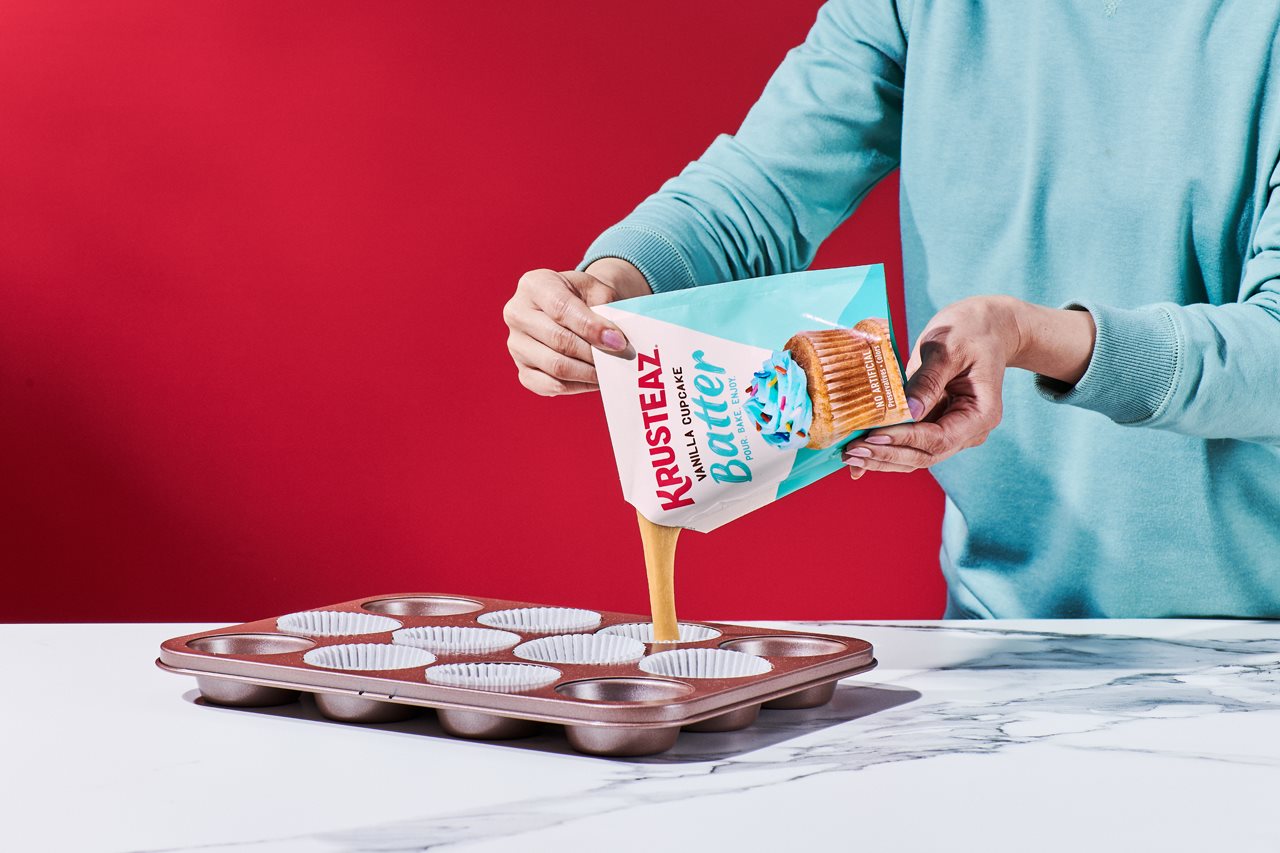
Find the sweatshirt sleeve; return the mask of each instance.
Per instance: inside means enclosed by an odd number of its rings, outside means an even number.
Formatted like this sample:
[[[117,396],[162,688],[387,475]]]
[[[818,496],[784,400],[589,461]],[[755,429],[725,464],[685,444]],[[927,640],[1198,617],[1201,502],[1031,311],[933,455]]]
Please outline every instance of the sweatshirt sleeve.
[[[1128,310],[1086,302],[1064,306],[1091,312],[1097,328],[1095,347],[1086,372],[1074,387],[1037,375],[1036,386],[1050,400],[1100,412],[1120,424],[1156,428],[1204,438],[1230,438],[1280,445],[1280,169],[1278,165],[1268,184],[1269,199],[1253,235],[1237,301],[1229,304],[1156,304]]]
[[[719,136],[701,157],[592,243],[579,269],[605,256],[625,259],[641,270],[655,292],[798,270],[808,267],[820,243],[851,214],[869,190],[898,165],[907,34],[899,0],[831,0],[820,9],[817,21],[803,44],[789,52],[736,134]]]

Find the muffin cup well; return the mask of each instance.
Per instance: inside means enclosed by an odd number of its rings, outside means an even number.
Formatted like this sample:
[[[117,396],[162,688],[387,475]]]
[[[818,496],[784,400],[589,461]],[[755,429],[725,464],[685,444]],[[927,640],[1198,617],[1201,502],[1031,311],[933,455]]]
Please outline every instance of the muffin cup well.
[[[586,609],[555,607],[530,607],[493,611],[480,615],[476,620],[485,626],[524,633],[547,634],[568,633],[593,630],[599,626],[602,618],[600,613]]]
[[[316,693],[313,698],[317,709],[326,718],[344,722],[371,724],[394,722],[410,719],[420,713],[421,709],[410,705],[374,700],[363,697],[344,694]]]
[[[455,737],[486,740],[504,740],[528,737],[537,733],[540,724],[532,721],[476,711],[442,708],[437,711],[437,719],[442,729]]]
[[[569,724],[565,726],[565,735],[570,744],[576,751],[593,755],[616,757],[644,756],[664,752],[674,746],[680,732],[680,727],[612,727]]]
[[[783,696],[765,703],[762,707],[772,710],[785,710],[806,709],[822,706],[829,702],[834,697],[837,681],[833,680]]]
[[[722,631],[703,625],[683,622],[678,624],[678,640],[664,642],[659,645],[672,645],[707,641],[721,636]],[[626,636],[650,644],[655,643],[653,626],[652,622],[638,622],[613,625],[599,630],[599,634]]]
[[[685,726],[683,730],[691,732],[714,733],[737,731],[752,725],[758,717],[761,705],[757,703],[696,723]]]
[[[203,700],[212,705],[249,708],[279,706],[297,701],[300,695],[298,691],[261,685],[208,675],[198,675],[196,679],[198,688]]]
[[[764,636],[743,637],[727,640],[719,644],[719,648],[731,650],[753,655],[772,657],[807,657],[824,656],[841,653],[849,649],[847,644],[830,638],[800,635],[762,635]]]
[[[518,658],[546,663],[577,664],[592,664],[596,665],[626,663],[640,660],[645,654],[645,645],[638,640],[623,636],[600,634],[569,634],[544,637],[526,642],[516,647],[513,653]]]
[[[185,644],[191,649],[208,654],[223,656],[253,656],[282,654],[309,650],[316,646],[315,642],[307,638],[278,634],[253,633],[211,635],[190,640]]]
[[[560,671],[552,667],[531,664],[496,662],[467,662],[436,665],[426,669],[426,680],[432,684],[498,692],[521,692],[534,689],[554,682],[561,677]]]
[[[558,694],[586,702],[609,703],[663,703],[676,702],[684,699],[694,692],[694,688],[687,683],[647,677],[616,676],[584,679],[565,683],[555,687]]]
[[[435,617],[448,616],[479,611],[484,605],[472,599],[451,596],[419,595],[376,599],[365,602],[362,606],[365,611],[390,616]]]
[[[340,636],[354,636],[387,632],[399,629],[403,624],[397,620],[384,616],[367,613],[316,610],[298,612],[279,617],[276,621],[276,628],[283,632],[323,637]]]
[[[520,642],[520,635],[511,632],[497,629],[456,626],[442,626],[436,625],[400,629],[392,633],[392,643],[415,647],[438,654],[484,654],[510,648]]]
[[[640,660],[639,668],[645,672],[674,678],[711,679],[740,678],[761,675],[772,670],[772,665],[766,660],[757,656],[724,649],[693,648],[659,652]]]
[[[355,671],[386,671],[425,667],[435,662],[435,655],[419,648],[390,644],[368,643],[354,643],[325,646],[309,651],[303,655],[304,662],[318,668]]]

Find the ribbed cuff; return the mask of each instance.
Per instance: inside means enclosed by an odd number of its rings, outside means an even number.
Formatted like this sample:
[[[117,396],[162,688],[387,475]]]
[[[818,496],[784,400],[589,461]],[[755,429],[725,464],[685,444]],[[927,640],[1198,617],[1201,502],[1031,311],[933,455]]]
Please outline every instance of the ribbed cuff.
[[[583,271],[590,264],[602,258],[612,257],[627,261],[639,269],[655,293],[695,287],[696,282],[691,268],[672,241],[659,232],[640,227],[621,225],[606,230],[589,247],[578,269]]]
[[[1125,309],[1075,302],[1062,306],[1067,309],[1088,311],[1095,322],[1096,335],[1093,353],[1085,373],[1074,386],[1040,375],[1035,376],[1036,389],[1048,400],[1100,412],[1119,424],[1136,424],[1149,420],[1162,411],[1172,394],[1178,378],[1180,342],[1177,326],[1169,311],[1159,306]]]

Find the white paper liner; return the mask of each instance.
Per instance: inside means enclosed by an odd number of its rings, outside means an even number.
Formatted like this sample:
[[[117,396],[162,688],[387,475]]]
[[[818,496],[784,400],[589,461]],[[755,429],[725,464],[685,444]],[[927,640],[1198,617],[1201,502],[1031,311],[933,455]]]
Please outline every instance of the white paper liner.
[[[496,629],[453,626],[424,626],[396,630],[392,636],[393,643],[424,649],[439,654],[483,654],[509,648],[520,642],[520,635],[511,632]]]
[[[597,633],[607,635],[619,635],[629,637],[645,643],[654,643],[653,623],[645,622],[643,623],[627,623],[610,626],[602,629]],[[678,623],[679,643],[699,642],[713,639],[722,635],[721,631],[704,625],[689,623]]]
[[[737,678],[763,674],[772,670],[772,665],[765,659],[755,655],[724,649],[695,648],[666,651],[653,654],[640,661],[639,668],[644,672],[678,678]]]
[[[550,663],[577,664],[606,664],[638,661],[644,656],[645,648],[643,643],[633,638],[615,635],[593,634],[567,634],[540,638],[523,643],[515,648],[514,655],[522,659]]]
[[[349,636],[378,633],[392,631],[401,628],[403,623],[389,617],[366,613],[316,610],[293,613],[278,618],[276,624],[278,630],[312,636]]]
[[[436,656],[427,651],[412,647],[389,644],[369,643],[356,643],[324,646],[306,652],[303,656],[303,661],[312,666],[330,669],[375,671],[404,669],[427,666],[435,662]]]
[[[594,611],[575,608],[549,607],[534,607],[494,611],[480,615],[476,621],[491,627],[527,633],[551,634],[593,630],[599,626],[602,616]]]
[[[461,687],[497,692],[519,692],[534,689],[554,682],[561,677],[560,671],[551,667],[532,664],[475,662],[444,664],[430,667],[426,671],[427,682],[446,686]]]

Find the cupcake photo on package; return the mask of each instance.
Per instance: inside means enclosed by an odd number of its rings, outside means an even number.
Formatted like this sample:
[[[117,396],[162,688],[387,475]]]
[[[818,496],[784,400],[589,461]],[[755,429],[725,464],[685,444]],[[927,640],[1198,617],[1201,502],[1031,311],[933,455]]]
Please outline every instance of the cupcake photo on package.
[[[904,372],[893,336],[882,265],[780,275],[656,294],[594,308],[621,328],[637,353],[631,360],[596,351],[595,361],[613,447],[625,498],[648,520],[661,525],[708,531],[841,469],[840,448],[865,430],[910,421],[904,389]]]
[[[781,352],[774,353],[754,375],[748,390],[747,408],[758,431],[775,447],[802,446],[818,450],[838,444],[856,431],[910,420],[887,317],[861,320],[854,328],[801,332],[789,339]]]

